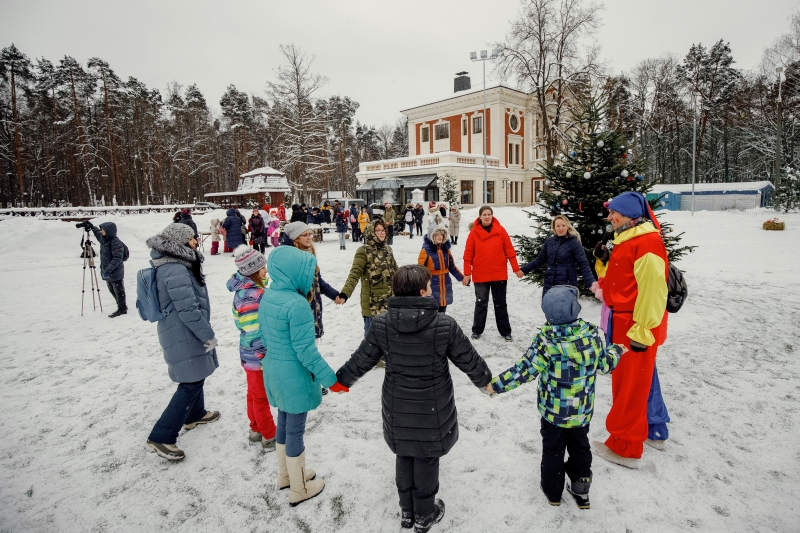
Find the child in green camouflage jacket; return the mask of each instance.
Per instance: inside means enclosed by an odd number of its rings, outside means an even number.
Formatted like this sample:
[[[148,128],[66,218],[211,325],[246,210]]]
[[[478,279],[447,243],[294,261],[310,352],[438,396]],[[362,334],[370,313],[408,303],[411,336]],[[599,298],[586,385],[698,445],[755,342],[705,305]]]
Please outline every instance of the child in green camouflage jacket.
[[[538,378],[538,408],[541,415],[541,432],[543,443],[541,470],[541,487],[550,505],[560,505],[566,474],[572,483],[566,486],[582,510],[589,508],[589,491],[592,476],[591,467],[592,456],[588,438],[588,432],[594,405],[596,373],[610,373],[616,366],[625,348],[615,344],[606,346],[602,333],[598,327],[578,318],[581,307],[577,300],[577,288],[570,286],[554,286],[543,296],[542,308],[548,321],[534,338],[530,347],[518,363],[494,378],[485,389],[491,394],[507,392]],[[569,459],[564,463],[565,450],[569,451]]]

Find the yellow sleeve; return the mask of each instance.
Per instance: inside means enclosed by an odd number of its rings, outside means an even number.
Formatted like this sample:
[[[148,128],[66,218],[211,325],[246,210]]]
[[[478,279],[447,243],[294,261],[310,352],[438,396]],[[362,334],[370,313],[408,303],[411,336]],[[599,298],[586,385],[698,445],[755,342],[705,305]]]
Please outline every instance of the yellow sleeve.
[[[605,264],[601,261],[598,259],[596,259],[595,266],[595,270],[598,279],[601,278],[605,277],[607,269],[607,264]]]
[[[634,307],[633,315],[634,325],[627,333],[628,338],[646,346],[651,346],[655,341],[653,334],[650,330],[660,325],[665,311],[668,291],[665,276],[666,265],[663,259],[652,253],[647,253],[635,261],[633,270],[637,285],[638,294]]]

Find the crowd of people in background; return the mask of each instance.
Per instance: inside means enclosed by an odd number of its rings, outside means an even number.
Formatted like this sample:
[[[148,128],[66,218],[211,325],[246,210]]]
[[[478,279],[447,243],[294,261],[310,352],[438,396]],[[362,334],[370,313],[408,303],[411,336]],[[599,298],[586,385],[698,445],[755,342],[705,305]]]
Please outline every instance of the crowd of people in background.
[[[607,203],[614,239],[594,246],[595,268],[591,268],[577,232],[564,214],[552,218],[551,235],[531,262],[520,266],[510,237],[489,206],[482,206],[468,232],[461,270],[453,251],[458,242],[461,213],[456,205],[408,203],[399,215],[388,202],[381,216],[372,216],[369,207],[326,202],[320,207],[293,204],[288,222],[284,206],[254,208],[248,220],[235,207],[210,222],[211,255],[232,251],[235,271],[226,284],[233,297],[233,321],[240,333],[239,358],[246,375],[249,441],[277,454],[279,489],[289,489],[288,500],[293,507],[321,493],[326,483],[306,463],[304,436],[307,418],[329,391],[344,393],[374,366],[386,368],[382,395],[384,439],[396,457],[395,479],[401,508],[401,526],[425,533],[444,516],[445,506],[439,498],[439,460],[458,440],[458,424],[448,362],[467,374],[478,390],[490,396],[508,392],[526,383],[537,381],[542,443],[540,487],[550,505],[560,505],[564,485],[582,510],[590,508],[592,450],[613,463],[637,469],[645,444],[663,450],[669,419],[655,368],[656,350],[666,339],[667,257],[659,226],[643,196],[626,192]],[[202,238],[188,208],[181,210],[160,234],[148,239],[161,317],[156,328],[170,377],[178,388],[146,440],[147,448],[170,461],[181,461],[186,455],[177,445],[178,432],[219,420],[220,412],[205,409],[204,382],[219,365],[216,335],[210,323],[210,302],[198,240]],[[494,377],[472,343],[484,335],[490,296],[498,332],[505,341],[513,341],[507,304],[508,266],[518,278],[544,268],[542,306],[546,321],[519,362]],[[330,367],[318,350],[324,334],[322,296],[343,306],[359,286],[364,339],[338,372]],[[333,224],[344,251],[347,232],[358,246],[343,288],[335,289],[322,278],[314,244],[315,224]],[[112,317],[128,312],[123,279],[127,247],[118,239],[113,222],[94,227],[88,220],[83,226],[100,241],[100,269],[119,308]],[[605,425],[610,434],[605,443],[588,443],[588,431],[593,411],[596,374],[612,373],[613,403]],[[474,284],[475,300],[470,339],[446,310],[454,303],[452,278],[466,286]],[[392,249],[396,221],[408,229],[409,239],[424,234],[416,265],[399,266]],[[604,307],[599,327],[579,317],[578,275]],[[266,247],[277,247],[267,259]]]

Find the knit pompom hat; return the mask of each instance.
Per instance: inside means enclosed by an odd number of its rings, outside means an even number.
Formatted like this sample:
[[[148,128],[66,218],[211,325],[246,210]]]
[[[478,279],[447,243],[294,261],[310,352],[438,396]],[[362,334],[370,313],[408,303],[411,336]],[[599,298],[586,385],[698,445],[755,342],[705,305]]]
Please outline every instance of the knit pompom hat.
[[[194,238],[194,230],[188,225],[181,223],[171,223],[161,233],[162,236],[168,239],[183,245],[188,243],[188,241]]]
[[[247,245],[243,244],[238,246],[234,251],[234,258],[235,264],[239,272],[245,276],[249,276],[259,271],[266,266],[266,258],[258,250],[250,248]]]

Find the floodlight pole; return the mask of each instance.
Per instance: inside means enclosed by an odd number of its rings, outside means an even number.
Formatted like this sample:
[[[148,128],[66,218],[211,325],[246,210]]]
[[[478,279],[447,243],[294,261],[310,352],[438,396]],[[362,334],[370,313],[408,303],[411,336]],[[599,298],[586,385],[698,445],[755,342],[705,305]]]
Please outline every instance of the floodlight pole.
[[[496,59],[498,56],[498,51],[493,49],[490,57],[487,57],[486,51],[481,51],[481,57],[477,59],[477,54],[473,53],[471,55],[471,61],[481,61],[483,65],[483,107],[482,126],[483,148],[483,164],[484,168],[483,191],[483,205],[488,205],[488,188],[487,165],[487,147],[486,138],[488,126],[486,111],[486,92],[485,69],[485,62],[489,59]]]
[[[696,126],[697,122],[696,109],[696,94],[693,92],[693,140],[692,163],[692,181],[691,204],[691,216],[694,216],[695,204],[695,187],[696,165]]]

